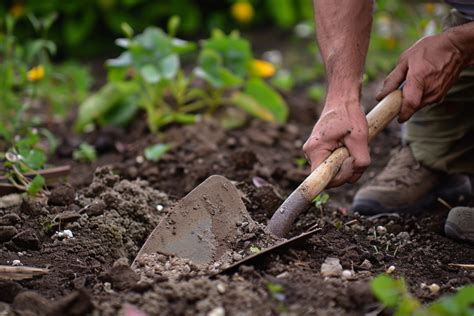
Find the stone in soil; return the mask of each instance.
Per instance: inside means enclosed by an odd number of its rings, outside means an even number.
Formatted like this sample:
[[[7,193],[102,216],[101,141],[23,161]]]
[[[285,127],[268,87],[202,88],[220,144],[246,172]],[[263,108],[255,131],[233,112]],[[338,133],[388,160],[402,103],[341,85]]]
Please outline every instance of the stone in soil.
[[[14,226],[0,226],[0,242],[2,242],[9,241],[12,237],[16,235],[18,231],[17,230]]]
[[[41,246],[41,243],[34,230],[32,229],[27,229],[23,231],[22,231],[16,235],[12,238],[12,242],[20,249],[29,250],[39,250]]]
[[[0,226],[5,226],[14,225],[20,222],[21,219],[20,218],[17,214],[13,213],[8,213],[1,217],[0,218]]]
[[[65,206],[69,205],[73,203],[75,198],[75,190],[72,186],[68,185],[61,185],[51,190],[50,195],[48,199],[48,203],[51,205],[60,206]]]

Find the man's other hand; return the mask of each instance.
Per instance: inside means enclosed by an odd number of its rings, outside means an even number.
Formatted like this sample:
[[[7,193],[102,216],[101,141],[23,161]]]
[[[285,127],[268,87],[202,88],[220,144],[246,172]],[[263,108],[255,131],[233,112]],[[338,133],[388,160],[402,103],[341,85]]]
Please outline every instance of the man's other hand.
[[[399,117],[399,123],[407,121],[415,112],[428,105],[442,101],[462,70],[466,67],[467,59],[466,57],[450,37],[448,33],[442,33],[437,35],[425,37],[418,41],[411,47],[402,54],[395,69],[391,72],[385,80],[382,90],[377,94],[377,99],[380,100],[397,88],[406,79],[406,83],[403,89],[403,98],[401,110]]]
[[[311,170],[313,170],[318,166],[336,149],[344,145],[348,148],[351,156],[343,162],[341,169],[328,186],[333,187],[349,182],[352,183],[358,180],[370,163],[370,157],[368,143],[368,126],[366,118],[360,107],[358,100],[350,101],[344,99],[336,100],[327,100],[323,111],[310,136],[303,147],[306,157],[311,165]]]

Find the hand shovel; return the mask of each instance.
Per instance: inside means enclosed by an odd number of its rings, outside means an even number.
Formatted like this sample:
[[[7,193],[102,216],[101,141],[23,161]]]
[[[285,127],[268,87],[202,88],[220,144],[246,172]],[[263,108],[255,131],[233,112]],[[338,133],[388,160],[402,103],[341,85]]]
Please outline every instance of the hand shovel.
[[[240,226],[253,222],[240,197],[239,192],[229,180],[221,176],[214,175],[207,179],[176,204],[173,208],[160,222],[148,238],[136,257],[132,266],[136,265],[137,259],[146,254],[160,253],[189,259],[197,264],[209,265],[217,260],[232,248],[232,244]],[[349,157],[349,152],[344,146],[333,152],[328,158],[305,179],[302,183],[284,202],[273,215],[268,225],[268,230],[273,234],[279,237],[286,237],[293,223],[301,212],[305,210],[338,172],[343,161]],[[373,139],[400,111],[402,96],[400,90],[396,90],[383,99],[367,116],[369,128],[369,140]],[[256,254],[237,262],[225,271],[235,270],[238,265],[249,262],[274,251],[290,246],[295,243],[311,236],[317,230],[312,230],[293,238],[276,244]]]

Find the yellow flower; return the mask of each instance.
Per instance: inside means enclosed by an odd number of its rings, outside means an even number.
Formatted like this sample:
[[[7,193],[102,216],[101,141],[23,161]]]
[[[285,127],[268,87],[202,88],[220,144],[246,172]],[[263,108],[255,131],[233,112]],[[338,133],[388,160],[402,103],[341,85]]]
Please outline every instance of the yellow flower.
[[[249,2],[244,1],[240,1],[235,3],[231,6],[231,13],[235,20],[236,20],[241,23],[249,23],[252,19],[254,15],[254,10],[252,6]]]
[[[10,13],[12,16],[17,18],[23,15],[25,10],[24,4],[17,2],[13,4],[10,9]]]
[[[431,14],[433,14],[435,10],[435,5],[432,3],[426,3],[425,5],[424,3],[424,7],[425,11]]]
[[[274,75],[276,70],[275,69],[274,65],[264,60],[254,59],[251,65],[251,73],[257,76],[265,78],[270,77]]]
[[[44,78],[45,72],[44,66],[40,65],[36,67],[34,67],[27,72],[27,80],[30,81],[38,81]]]

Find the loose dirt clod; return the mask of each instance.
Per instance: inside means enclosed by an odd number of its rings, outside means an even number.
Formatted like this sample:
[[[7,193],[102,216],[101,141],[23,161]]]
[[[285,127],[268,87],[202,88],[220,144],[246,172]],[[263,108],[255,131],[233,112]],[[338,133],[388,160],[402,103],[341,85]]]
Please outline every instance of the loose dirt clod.
[[[343,271],[343,269],[340,263],[339,258],[329,257],[327,257],[321,267],[321,274],[326,277],[337,277],[341,275]]]

